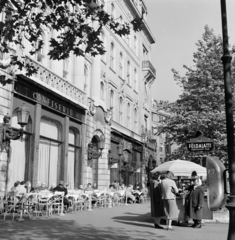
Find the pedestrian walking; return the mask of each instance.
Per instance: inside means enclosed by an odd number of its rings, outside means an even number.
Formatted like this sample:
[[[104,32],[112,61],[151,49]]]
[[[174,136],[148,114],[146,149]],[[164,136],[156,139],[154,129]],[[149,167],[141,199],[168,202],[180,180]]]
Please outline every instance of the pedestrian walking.
[[[168,171],[165,177],[166,178],[162,180],[161,184],[162,190],[162,194],[164,210],[166,216],[167,222],[167,230],[174,230],[172,227],[172,220],[176,218],[178,218],[178,208],[176,204],[176,198],[175,194],[177,194],[179,190],[178,189],[174,180],[171,179],[174,177],[174,176],[172,172]]]

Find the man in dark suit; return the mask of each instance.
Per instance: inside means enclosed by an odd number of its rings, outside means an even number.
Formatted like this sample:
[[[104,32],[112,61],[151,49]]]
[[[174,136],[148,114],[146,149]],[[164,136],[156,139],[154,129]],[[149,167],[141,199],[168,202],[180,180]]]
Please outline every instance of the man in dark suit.
[[[187,213],[190,218],[193,219],[194,223],[192,226],[192,227],[197,228],[201,228],[202,212],[203,205],[204,199],[204,191],[202,187],[201,186],[202,184],[200,179],[198,178],[197,177],[194,181],[194,185],[192,186],[191,187],[189,197],[189,203],[187,209]]]
[[[63,181],[59,181],[59,183],[53,190],[54,192],[58,191],[56,192],[64,192],[64,196],[63,200],[64,204],[66,207],[67,210],[69,207],[70,202],[66,197],[66,196],[68,193],[68,192],[67,188],[64,187],[64,183]]]

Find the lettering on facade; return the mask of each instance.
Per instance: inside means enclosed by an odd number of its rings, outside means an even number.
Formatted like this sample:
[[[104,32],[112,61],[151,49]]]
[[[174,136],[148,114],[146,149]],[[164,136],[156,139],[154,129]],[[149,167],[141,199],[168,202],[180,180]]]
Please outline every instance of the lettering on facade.
[[[58,111],[64,114],[80,120],[82,120],[82,112],[78,112],[78,111],[67,106],[63,103],[58,100],[57,100],[39,92],[40,91],[35,91],[32,89],[18,83],[16,83],[15,86],[15,91],[25,96],[30,98],[39,103],[45,106],[49,107]]]
[[[50,107],[59,111],[65,114],[73,117],[74,115],[74,111],[71,109],[51,99],[37,92],[33,92],[33,99],[42,104],[43,105]]]

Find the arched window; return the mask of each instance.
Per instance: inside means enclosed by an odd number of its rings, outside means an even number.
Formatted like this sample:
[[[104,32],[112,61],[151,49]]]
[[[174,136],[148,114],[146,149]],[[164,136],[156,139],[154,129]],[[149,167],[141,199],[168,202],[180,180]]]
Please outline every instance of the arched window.
[[[119,123],[122,124],[123,124],[123,100],[121,96],[119,99]]]
[[[115,70],[115,47],[113,42],[111,42],[110,49],[110,65],[111,69]]]
[[[127,105],[127,126],[130,130],[131,126],[131,107],[129,102]]]
[[[127,61],[127,84],[129,84],[130,86],[131,82],[131,68],[130,70],[131,66],[130,68],[130,63],[131,62]]]
[[[46,186],[50,188],[51,186],[52,185],[57,183],[60,175],[61,169],[58,169],[59,164],[59,160],[61,157],[61,149],[60,147],[61,143],[62,127],[61,123],[53,119],[46,117],[43,116],[41,119],[40,126],[40,135],[39,148],[38,171],[38,177],[37,181],[44,182],[45,182]]]
[[[124,68],[123,65],[123,56],[122,52],[120,52],[119,57],[119,75],[122,79],[123,77]]]
[[[135,67],[134,72],[134,88],[137,92],[138,88],[138,81],[137,70]]]
[[[104,88],[104,84],[102,81],[100,84],[100,97],[103,101],[104,99],[105,92]]]

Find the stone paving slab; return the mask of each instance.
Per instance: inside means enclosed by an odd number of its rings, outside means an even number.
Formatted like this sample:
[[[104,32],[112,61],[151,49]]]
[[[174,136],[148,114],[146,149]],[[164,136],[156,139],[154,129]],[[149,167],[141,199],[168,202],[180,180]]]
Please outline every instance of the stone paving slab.
[[[199,240],[203,239],[208,240],[220,240],[227,239],[228,224],[214,223],[205,223],[201,229],[194,229],[188,226],[182,225],[174,225],[175,231],[160,230],[153,228],[153,221],[150,215],[150,203],[144,204],[136,204],[125,206],[117,206],[111,209],[107,208],[103,209],[95,209],[91,212],[85,211],[72,214],[67,214],[64,216],[57,216],[55,215],[49,218],[41,217],[33,221],[26,218],[24,222],[12,222],[9,217],[5,222],[1,219],[0,224],[0,240],[68,240],[72,239],[91,240],[117,240],[121,239],[128,240],[172,240],[170,239],[179,240]]]

